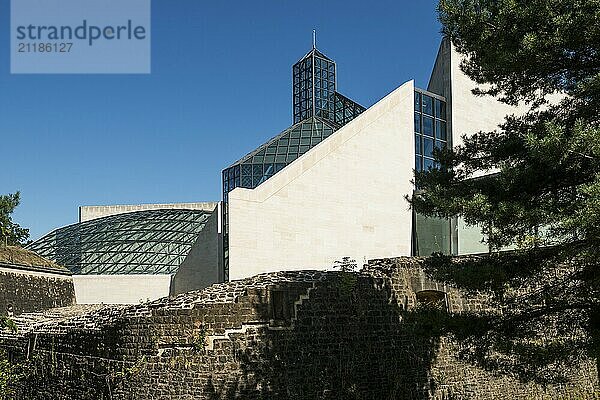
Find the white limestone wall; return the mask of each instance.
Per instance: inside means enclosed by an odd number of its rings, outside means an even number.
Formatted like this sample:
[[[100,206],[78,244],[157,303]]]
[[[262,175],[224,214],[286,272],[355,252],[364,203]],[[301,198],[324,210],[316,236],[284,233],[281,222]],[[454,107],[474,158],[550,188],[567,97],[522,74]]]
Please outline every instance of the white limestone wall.
[[[218,206],[212,213],[187,256],[181,264],[173,278],[170,295],[174,295],[194,290],[199,290],[207,287],[215,283],[224,282],[222,263],[222,243],[220,230],[222,207]]]
[[[460,63],[463,58],[455,49],[449,40],[444,39],[441,44],[430,80],[428,90],[446,97],[448,103],[449,121],[451,128],[453,145],[462,144],[461,135],[469,136],[480,131],[492,131],[498,128],[498,125],[504,121],[505,116],[513,114],[520,115],[527,111],[528,107],[524,105],[518,107],[510,106],[499,101],[493,96],[476,96],[471,91],[479,86],[460,70]]]
[[[79,222],[82,222],[108,216],[138,211],[142,211],[164,209],[186,209],[211,211],[215,209],[217,205],[217,202],[200,202],[196,203],[181,203],[159,204],[120,205],[88,206],[79,206]]]
[[[171,275],[73,275],[73,280],[77,304],[137,304],[141,301],[154,300],[164,297],[169,296],[171,281]]]
[[[352,257],[360,263],[369,258],[411,255],[411,212],[404,196],[412,193],[412,173],[414,166],[413,96],[414,84],[410,81],[397,89],[317,146],[255,189],[235,188],[229,195],[229,257],[230,279],[234,280],[269,271],[331,267],[334,261],[346,256]]]

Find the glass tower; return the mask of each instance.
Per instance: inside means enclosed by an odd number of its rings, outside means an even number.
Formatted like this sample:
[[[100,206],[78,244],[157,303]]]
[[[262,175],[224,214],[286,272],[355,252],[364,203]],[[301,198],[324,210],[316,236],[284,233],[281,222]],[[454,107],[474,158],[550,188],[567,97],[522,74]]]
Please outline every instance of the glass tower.
[[[293,66],[293,121],[296,123],[313,116],[318,116],[327,119],[333,119],[335,104],[336,80],[336,63],[314,48]]]

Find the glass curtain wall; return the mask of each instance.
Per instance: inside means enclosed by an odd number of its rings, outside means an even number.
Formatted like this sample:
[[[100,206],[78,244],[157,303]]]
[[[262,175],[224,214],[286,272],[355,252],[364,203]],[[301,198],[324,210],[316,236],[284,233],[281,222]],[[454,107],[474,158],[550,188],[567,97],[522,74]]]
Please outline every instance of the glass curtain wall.
[[[449,145],[450,136],[447,131],[446,103],[443,97],[415,88],[414,98],[415,166],[415,171],[426,171],[440,166],[434,159],[433,154],[435,148],[444,148]],[[413,218],[413,255],[420,256],[427,256],[437,252],[445,254],[450,254],[452,250],[451,244],[452,240],[450,219],[430,218],[414,213]]]
[[[440,97],[424,91],[415,90],[414,98],[415,102],[415,113],[414,117],[415,135],[415,169],[418,171],[424,171],[437,166],[433,156],[433,152],[434,148],[445,148],[448,144],[448,139],[446,119],[446,102]]]

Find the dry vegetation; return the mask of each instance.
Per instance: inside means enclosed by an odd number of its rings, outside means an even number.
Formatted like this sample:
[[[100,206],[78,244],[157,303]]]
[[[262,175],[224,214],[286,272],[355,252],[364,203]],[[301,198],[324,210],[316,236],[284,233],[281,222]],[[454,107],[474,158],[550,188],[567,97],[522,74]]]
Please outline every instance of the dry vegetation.
[[[49,260],[40,256],[36,253],[17,246],[4,246],[0,245],[0,263],[13,264],[18,265],[40,267],[51,268],[65,270],[65,268],[60,266]]]

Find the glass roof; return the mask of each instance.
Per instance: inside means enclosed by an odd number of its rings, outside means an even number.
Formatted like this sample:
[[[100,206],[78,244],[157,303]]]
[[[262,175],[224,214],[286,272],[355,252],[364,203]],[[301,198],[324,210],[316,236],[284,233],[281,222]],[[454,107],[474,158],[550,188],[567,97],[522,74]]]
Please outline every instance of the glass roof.
[[[27,248],[67,268],[74,274],[171,274],[175,273],[197,239],[211,213],[203,210],[164,209],[160,210],[141,211],[109,216],[67,226],[56,230],[30,244]]]
[[[224,200],[227,201],[227,193],[237,187],[250,188],[256,187],[335,132],[339,127],[338,125],[318,117],[312,117],[295,124],[242,158],[223,171],[223,190]]]
[[[316,48],[312,48],[309,52],[307,52],[305,56],[302,57],[301,61],[314,55],[318,57],[322,58],[329,61],[334,61],[328,57]]]
[[[312,117],[293,125],[243,157],[230,166],[246,163],[259,163],[275,161],[276,158],[263,158],[268,155],[297,154],[304,154],[309,148],[304,148],[296,150],[296,146],[308,146],[310,148],[329,136],[339,128],[339,126],[331,122],[318,117]],[[280,162],[284,162],[283,158],[279,158]],[[303,141],[290,139],[305,139]]]

